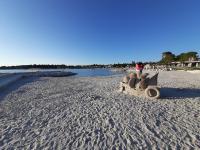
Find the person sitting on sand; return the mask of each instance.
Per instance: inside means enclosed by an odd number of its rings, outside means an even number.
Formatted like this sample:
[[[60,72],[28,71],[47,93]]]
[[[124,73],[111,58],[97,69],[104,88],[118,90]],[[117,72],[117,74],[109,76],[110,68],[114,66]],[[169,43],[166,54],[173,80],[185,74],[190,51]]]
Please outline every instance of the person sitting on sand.
[[[144,66],[142,62],[138,62],[137,64],[136,62],[136,67],[135,67],[138,80],[139,79],[141,79],[142,71],[143,73]]]
[[[142,63],[140,62],[138,63],[137,63],[135,68],[136,74],[133,70],[133,72],[129,72],[131,73],[123,78],[123,82],[129,84],[129,85],[131,88],[135,88],[136,84],[141,81],[142,85],[145,83],[146,82],[144,82],[147,75],[145,74],[146,75],[142,75],[142,72],[144,67]],[[141,86],[144,87],[146,86]]]

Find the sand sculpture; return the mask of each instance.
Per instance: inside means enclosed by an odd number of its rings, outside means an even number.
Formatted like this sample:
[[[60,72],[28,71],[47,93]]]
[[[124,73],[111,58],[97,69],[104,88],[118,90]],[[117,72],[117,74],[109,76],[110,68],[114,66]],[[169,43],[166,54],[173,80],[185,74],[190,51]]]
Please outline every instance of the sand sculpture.
[[[160,98],[160,92],[159,88],[157,84],[158,77],[158,73],[157,73],[151,77],[148,77],[149,74],[148,73],[142,74],[140,80],[135,73],[131,73],[130,75],[124,77],[122,82],[120,82],[120,92],[124,92],[123,93],[132,95],[137,96],[144,96],[152,99],[156,99]]]

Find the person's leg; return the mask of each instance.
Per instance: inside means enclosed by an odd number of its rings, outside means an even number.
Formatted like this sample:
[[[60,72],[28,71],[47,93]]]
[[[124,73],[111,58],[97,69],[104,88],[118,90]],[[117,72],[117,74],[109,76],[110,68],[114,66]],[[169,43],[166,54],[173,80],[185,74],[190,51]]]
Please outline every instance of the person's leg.
[[[130,73],[129,75],[130,79],[138,77],[137,76],[137,74],[135,73]]]
[[[141,77],[142,71],[138,71],[136,72],[137,74],[137,78],[140,79]]]

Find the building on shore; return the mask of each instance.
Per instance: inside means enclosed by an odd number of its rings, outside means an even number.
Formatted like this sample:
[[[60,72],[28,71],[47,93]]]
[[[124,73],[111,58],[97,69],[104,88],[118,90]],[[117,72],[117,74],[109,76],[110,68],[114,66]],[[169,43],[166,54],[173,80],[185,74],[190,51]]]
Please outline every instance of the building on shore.
[[[177,62],[171,62],[171,65],[169,66],[176,67],[195,67],[200,68],[200,60],[195,60],[197,61],[191,61]]]
[[[144,67],[144,69],[149,70],[165,70],[169,71],[177,68],[200,68],[200,59],[196,60],[194,60],[179,62],[181,61],[171,62],[171,63],[167,65],[151,64],[146,64]]]

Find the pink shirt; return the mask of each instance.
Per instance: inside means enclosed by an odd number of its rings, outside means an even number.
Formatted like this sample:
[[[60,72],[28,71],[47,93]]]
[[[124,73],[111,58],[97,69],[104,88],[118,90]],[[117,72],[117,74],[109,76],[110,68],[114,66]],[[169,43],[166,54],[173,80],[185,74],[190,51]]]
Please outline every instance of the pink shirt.
[[[136,65],[136,71],[142,71],[144,67],[141,63],[141,65],[137,64]]]

